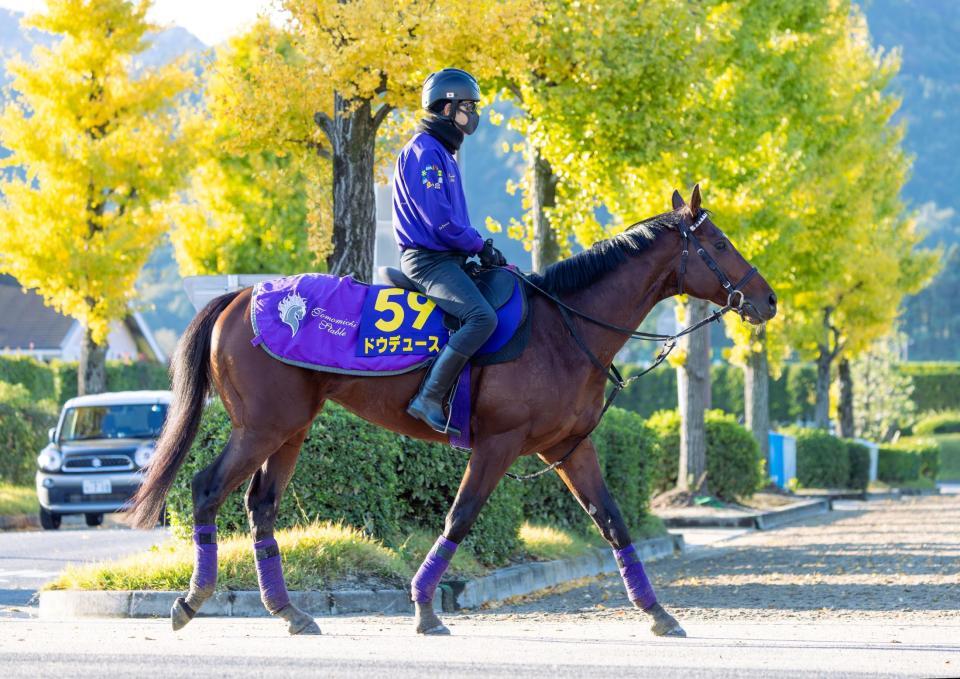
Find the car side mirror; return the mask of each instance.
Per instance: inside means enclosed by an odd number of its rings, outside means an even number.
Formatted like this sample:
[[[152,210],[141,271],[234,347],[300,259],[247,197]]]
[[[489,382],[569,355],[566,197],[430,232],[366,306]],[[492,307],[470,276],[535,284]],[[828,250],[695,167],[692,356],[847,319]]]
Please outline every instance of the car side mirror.
[[[55,442],[56,427],[51,427],[48,431],[48,440],[51,444]]]

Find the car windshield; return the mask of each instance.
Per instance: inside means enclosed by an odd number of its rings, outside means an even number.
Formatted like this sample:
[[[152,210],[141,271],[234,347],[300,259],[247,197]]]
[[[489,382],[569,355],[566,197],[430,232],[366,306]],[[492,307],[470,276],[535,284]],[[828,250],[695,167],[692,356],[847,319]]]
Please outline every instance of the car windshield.
[[[163,404],[131,404],[129,405],[85,406],[67,409],[60,435],[60,441],[71,441],[106,438],[114,439],[125,438],[156,438],[163,424],[168,407]]]

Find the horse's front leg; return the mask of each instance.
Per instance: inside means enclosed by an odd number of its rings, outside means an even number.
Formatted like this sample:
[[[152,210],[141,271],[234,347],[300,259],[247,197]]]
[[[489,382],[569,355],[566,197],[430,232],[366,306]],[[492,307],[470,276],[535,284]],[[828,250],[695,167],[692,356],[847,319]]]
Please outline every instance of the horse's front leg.
[[[681,626],[659,603],[641,561],[637,555],[618,507],[609,492],[603,479],[595,448],[590,440],[586,439],[579,446],[577,450],[557,471],[567,486],[597,525],[604,538],[613,548],[628,595],[633,604],[651,616],[653,620],[652,631],[659,636],[687,636]]]
[[[307,430],[303,429],[295,434],[275,453],[264,464],[253,476],[245,498],[248,516],[254,540],[254,554],[262,602],[270,613],[287,621],[289,634],[320,634],[320,629],[312,617],[291,603],[284,581],[280,553],[274,535],[274,528],[282,495],[292,476]]]
[[[446,518],[445,529],[427,555],[411,583],[411,594],[415,607],[416,632],[421,634],[442,635],[450,633],[433,610],[433,601],[436,589],[456,550],[476,520],[482,508],[517,455],[521,441],[519,435],[511,433],[478,440],[469,460],[455,499]]]

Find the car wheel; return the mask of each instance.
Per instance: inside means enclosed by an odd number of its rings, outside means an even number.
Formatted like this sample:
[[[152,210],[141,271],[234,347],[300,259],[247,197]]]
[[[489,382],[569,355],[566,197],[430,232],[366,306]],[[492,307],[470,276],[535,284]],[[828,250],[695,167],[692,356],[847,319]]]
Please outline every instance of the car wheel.
[[[100,526],[103,522],[104,515],[101,513],[86,513],[85,516],[87,526],[92,527]]]
[[[54,530],[59,529],[61,522],[61,515],[48,511],[41,507],[39,513],[40,522],[43,529],[48,530]]]

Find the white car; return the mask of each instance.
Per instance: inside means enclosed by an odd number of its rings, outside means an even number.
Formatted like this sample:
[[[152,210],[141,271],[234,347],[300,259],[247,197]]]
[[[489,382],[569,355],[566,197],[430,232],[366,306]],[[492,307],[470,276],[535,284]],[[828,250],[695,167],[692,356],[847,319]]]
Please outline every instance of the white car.
[[[85,514],[87,526],[96,526],[102,523],[104,514],[119,511],[141,484],[142,471],[152,456],[156,440],[164,423],[172,396],[171,391],[127,391],[81,396],[69,400],[64,404],[57,427],[49,429],[49,443],[41,452],[37,460],[36,487],[40,505],[40,520],[44,529],[59,529],[62,516],[68,514]]]

